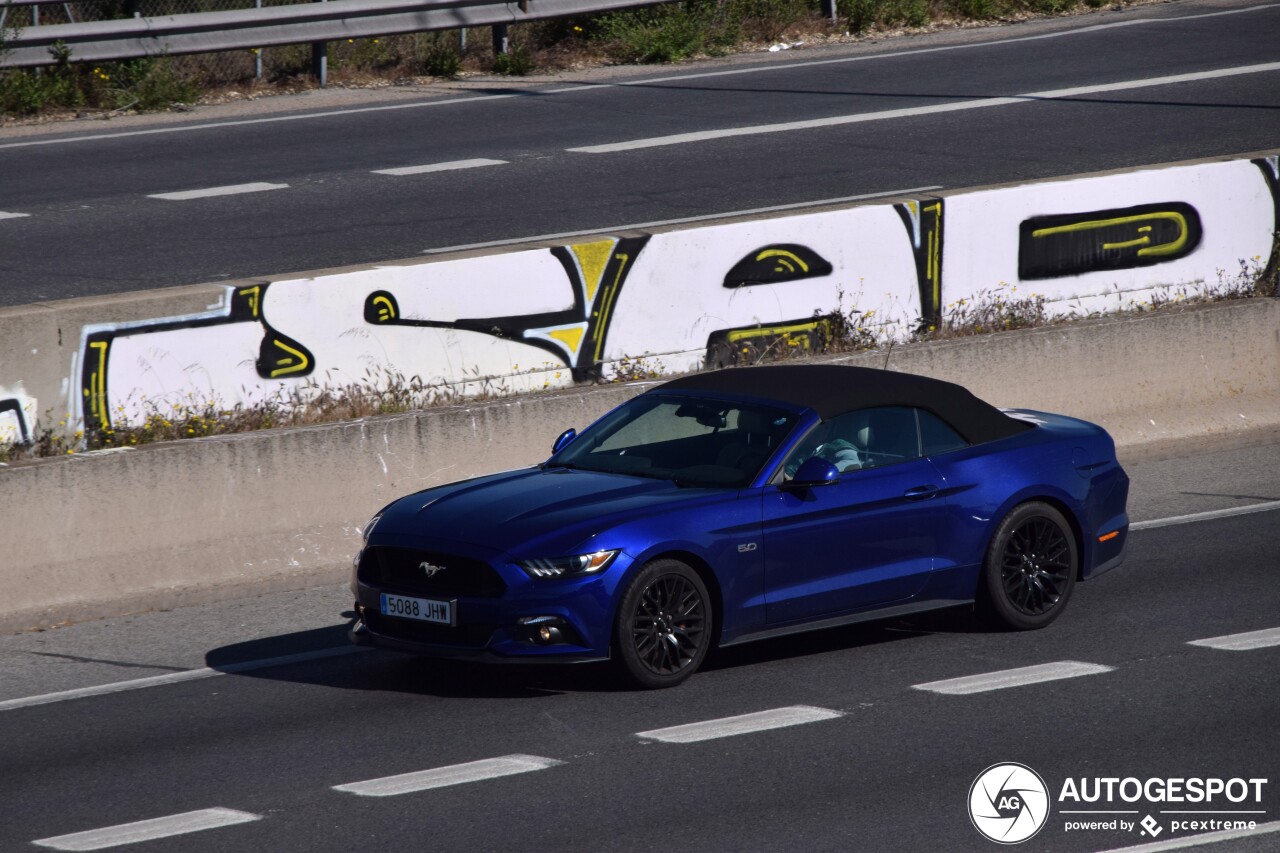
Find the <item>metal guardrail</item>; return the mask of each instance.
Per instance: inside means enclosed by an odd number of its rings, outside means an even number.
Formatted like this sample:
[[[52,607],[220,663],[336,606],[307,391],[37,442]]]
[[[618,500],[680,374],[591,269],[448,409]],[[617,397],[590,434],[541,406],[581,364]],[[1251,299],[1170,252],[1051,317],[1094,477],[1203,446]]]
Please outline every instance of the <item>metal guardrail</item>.
[[[71,61],[112,61],[154,56],[225,51],[491,25],[501,25],[643,5],[646,0],[521,0],[512,3],[493,0],[331,0],[286,6],[28,27],[7,34],[5,55],[0,56],[0,67],[37,67],[56,63],[50,49],[59,42],[71,49]],[[15,0],[14,5],[30,5],[51,0]],[[0,0],[0,10],[9,5],[9,0]]]

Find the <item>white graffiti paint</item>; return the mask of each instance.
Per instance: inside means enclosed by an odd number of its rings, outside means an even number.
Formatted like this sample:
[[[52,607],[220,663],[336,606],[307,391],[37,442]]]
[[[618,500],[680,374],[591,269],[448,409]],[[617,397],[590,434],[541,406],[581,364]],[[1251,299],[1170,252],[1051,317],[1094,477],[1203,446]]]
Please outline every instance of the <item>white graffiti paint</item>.
[[[366,323],[363,307],[369,294],[383,289],[397,297],[400,321],[450,322],[495,314],[531,314],[572,308],[573,288],[560,264],[546,250],[457,261],[383,267],[308,279],[281,280],[270,283],[261,295],[260,320],[154,331],[142,328],[112,340],[107,382],[111,420],[118,424],[137,423],[152,412],[167,412],[206,403],[252,405],[268,401],[288,401],[298,389],[310,386],[341,388],[356,384],[381,387],[392,383],[434,385],[461,397],[483,392],[515,393],[573,382],[563,363],[541,348],[475,331],[450,328]],[[263,339],[275,332],[303,344],[316,361],[305,375],[261,376],[255,365]]]
[[[149,414],[213,403],[228,407],[304,397],[315,387],[430,385],[447,397],[558,387],[640,357],[666,372],[687,370],[754,347],[767,349],[789,334],[817,336],[819,316],[844,311],[881,340],[906,338],[922,321],[984,300],[1042,298],[1049,315],[1113,311],[1205,292],[1238,272],[1241,261],[1261,267],[1271,252],[1280,192],[1275,158],[1175,167],[982,191],[724,224],[691,226],[640,237],[603,237],[572,246],[410,262],[227,288],[226,302],[205,314],[87,327],[79,353],[80,373],[69,404],[92,425],[135,424]],[[35,415],[33,400],[0,411],[0,438],[17,433]]]
[[[943,266],[944,310],[962,300],[1044,297],[1046,313],[1056,316],[1114,312],[1192,296],[1225,284],[1240,271],[1240,261],[1261,269],[1270,253],[1276,227],[1273,196],[1258,165],[1247,160],[1035,184],[959,195],[947,199],[946,237]],[[1023,281],[1019,278],[1019,224],[1036,216],[1078,213],[1181,202],[1194,208],[1204,226],[1200,244],[1185,257],[1128,269],[1091,271],[1078,275]]]
[[[903,337],[922,312],[909,234],[892,206],[882,205],[683,230],[655,235],[646,246],[619,297],[615,319],[610,323],[606,350],[608,359],[653,355],[669,371],[683,371],[702,366],[711,334],[722,330],[794,322],[841,310],[874,311],[872,320],[885,336]],[[780,244],[804,245],[833,266],[829,275],[735,288],[724,287],[725,275],[744,258],[764,247]]]
[[[38,411],[38,402],[36,398],[27,395],[20,384],[14,388],[0,387],[0,443],[10,444],[28,441],[33,437]]]

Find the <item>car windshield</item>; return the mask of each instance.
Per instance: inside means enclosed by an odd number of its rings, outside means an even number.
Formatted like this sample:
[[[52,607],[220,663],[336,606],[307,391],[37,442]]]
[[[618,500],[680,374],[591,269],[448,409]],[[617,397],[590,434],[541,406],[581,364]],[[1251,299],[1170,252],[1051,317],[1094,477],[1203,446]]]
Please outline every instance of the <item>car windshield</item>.
[[[798,421],[796,414],[770,407],[683,396],[645,395],[627,403],[585,431],[549,461],[547,465],[671,480],[681,485],[736,488],[748,485]]]

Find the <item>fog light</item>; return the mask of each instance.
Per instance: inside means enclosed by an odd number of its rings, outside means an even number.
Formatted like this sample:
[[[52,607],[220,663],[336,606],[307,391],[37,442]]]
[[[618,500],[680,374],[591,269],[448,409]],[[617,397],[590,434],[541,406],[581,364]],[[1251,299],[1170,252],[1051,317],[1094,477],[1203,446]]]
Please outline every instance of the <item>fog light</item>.
[[[556,616],[547,615],[543,616],[522,617],[517,620],[517,624],[526,629],[530,640],[539,644],[548,645],[563,642],[564,638],[561,627],[564,623],[563,618]]]

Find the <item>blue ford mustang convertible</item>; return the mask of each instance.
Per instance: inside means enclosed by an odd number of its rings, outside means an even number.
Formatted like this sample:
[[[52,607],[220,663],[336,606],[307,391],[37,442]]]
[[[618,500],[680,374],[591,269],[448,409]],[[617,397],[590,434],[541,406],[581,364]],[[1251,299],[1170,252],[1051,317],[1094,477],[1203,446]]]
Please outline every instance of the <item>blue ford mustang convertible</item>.
[[[352,583],[359,618],[351,633],[356,641],[432,656],[517,661],[587,661],[611,659],[641,687],[676,685],[696,671],[710,648],[858,621],[974,602],[998,625],[1021,630],[1045,627],[1062,613],[1076,583],[1120,564],[1126,543],[1128,478],[1116,459],[1113,440],[1096,425],[1060,415],[993,408],[958,385],[902,373],[833,365],[780,365],[709,371],[664,383],[618,407],[581,432],[560,435],[550,459],[538,466],[431,488],[390,503],[367,524]]]

